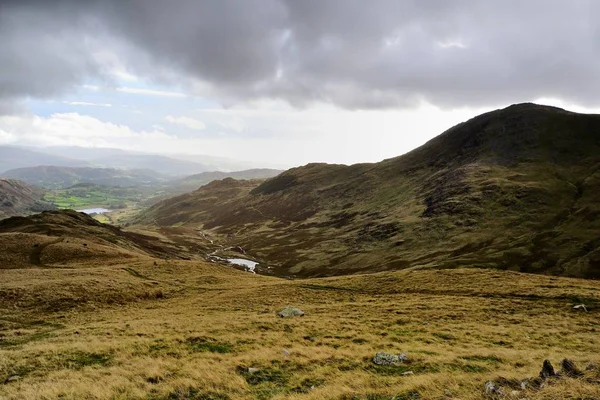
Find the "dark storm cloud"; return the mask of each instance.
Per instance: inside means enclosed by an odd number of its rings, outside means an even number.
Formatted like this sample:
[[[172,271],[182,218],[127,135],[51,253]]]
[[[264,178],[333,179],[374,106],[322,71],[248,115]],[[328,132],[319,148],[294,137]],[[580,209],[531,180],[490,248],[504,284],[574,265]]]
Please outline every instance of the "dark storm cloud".
[[[50,96],[92,78],[108,79],[106,67],[97,55],[107,51],[115,52],[125,65],[140,76],[208,90],[225,102],[264,97],[281,98],[299,106],[317,100],[330,101],[342,107],[361,108],[408,106],[423,98],[443,107],[468,106],[514,102],[541,97],[556,97],[584,104],[600,104],[600,39],[596,21],[600,18],[599,8],[594,1],[513,0],[500,2],[465,1],[331,0],[184,0],[28,1],[2,1],[0,8],[0,99],[17,99],[26,96]]]

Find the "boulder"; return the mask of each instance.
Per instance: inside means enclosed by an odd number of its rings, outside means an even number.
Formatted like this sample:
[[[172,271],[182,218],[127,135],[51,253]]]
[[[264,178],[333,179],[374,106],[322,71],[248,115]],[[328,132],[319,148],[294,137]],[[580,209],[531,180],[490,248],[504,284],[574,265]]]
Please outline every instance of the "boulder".
[[[303,311],[295,307],[288,306],[279,312],[278,311],[278,316],[279,316],[283,318],[289,317],[304,316],[305,314]]]
[[[491,381],[487,381],[484,386],[484,391],[485,395],[490,396],[501,396],[504,394],[502,390],[497,386],[495,382]]]
[[[561,363],[561,369],[560,374],[565,376],[574,377],[578,377],[583,375],[583,373],[578,369],[573,361],[565,358]]]
[[[408,360],[408,357],[404,353],[397,355],[392,354],[383,352],[378,352],[373,359],[373,363],[377,365],[398,365]]]
[[[546,378],[552,377],[556,375],[554,368],[549,360],[544,360],[542,369],[540,372],[539,377],[543,379],[548,379]]]

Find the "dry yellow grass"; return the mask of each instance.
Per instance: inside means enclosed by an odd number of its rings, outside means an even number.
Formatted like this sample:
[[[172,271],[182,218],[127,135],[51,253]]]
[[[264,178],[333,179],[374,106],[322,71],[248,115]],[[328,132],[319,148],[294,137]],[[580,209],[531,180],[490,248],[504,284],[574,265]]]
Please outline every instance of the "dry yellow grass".
[[[227,267],[195,261],[159,261],[156,266],[153,259],[134,259],[110,266],[99,260],[42,268],[0,269],[0,399],[393,399],[413,399],[471,399],[481,399],[486,380],[535,378],[545,358],[557,365],[564,357],[571,358],[582,368],[591,362],[599,363],[598,345],[600,282],[481,270],[413,271],[322,279],[288,281],[241,272]],[[506,398],[549,399],[600,399],[599,371],[589,371],[583,379],[560,378],[537,390],[527,390]],[[409,354],[410,363],[400,367],[376,367],[371,360],[377,351]],[[303,318],[281,319],[275,313],[286,305],[294,305],[307,312]],[[588,313],[573,311],[573,304],[585,301],[591,308]],[[256,374],[247,374],[248,367],[261,369]],[[414,375],[403,376],[404,371],[414,371]]]

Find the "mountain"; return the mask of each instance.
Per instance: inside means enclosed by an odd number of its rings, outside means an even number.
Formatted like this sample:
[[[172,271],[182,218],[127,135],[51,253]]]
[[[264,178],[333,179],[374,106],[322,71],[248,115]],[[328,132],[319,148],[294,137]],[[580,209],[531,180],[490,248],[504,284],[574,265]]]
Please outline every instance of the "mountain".
[[[4,218],[8,216],[27,214],[54,209],[54,206],[44,201],[43,199],[45,191],[41,189],[17,180],[7,179],[0,179],[0,219]]]
[[[8,178],[19,179],[27,183],[50,189],[66,188],[82,182],[113,186],[138,186],[154,184],[160,182],[164,179],[157,173],[151,170],[126,170],[110,168],[94,168],[88,167],[78,168],[51,166],[39,166],[35,167],[21,168],[7,171],[2,175]]]
[[[131,169],[150,169],[166,175],[177,176],[185,176],[200,173],[212,169],[211,167],[194,162],[176,159],[164,156],[157,155],[135,154],[127,154],[125,155],[115,155],[94,159],[93,161],[96,165],[114,168]]]
[[[231,172],[213,171],[192,175],[178,180],[171,183],[171,185],[181,191],[188,192],[196,189],[213,181],[227,178],[231,178],[239,180],[247,180],[271,178],[283,172],[282,170],[270,169],[250,169],[247,170]]]
[[[87,161],[48,154],[41,151],[36,151],[18,147],[6,146],[0,146],[0,173],[10,170],[19,168],[45,165],[49,165],[73,167],[81,167],[90,165]]]
[[[138,217],[136,223],[166,227],[174,225],[208,231],[223,244],[242,247],[248,255],[267,265],[274,274],[284,276],[322,276],[401,269],[430,268],[444,269],[465,266],[594,278],[600,278],[600,162],[600,116],[579,114],[556,108],[530,104],[519,104],[481,115],[452,128],[410,153],[374,164],[340,165],[313,164],[291,169],[258,185],[229,179],[207,185],[192,193],[160,202]]]

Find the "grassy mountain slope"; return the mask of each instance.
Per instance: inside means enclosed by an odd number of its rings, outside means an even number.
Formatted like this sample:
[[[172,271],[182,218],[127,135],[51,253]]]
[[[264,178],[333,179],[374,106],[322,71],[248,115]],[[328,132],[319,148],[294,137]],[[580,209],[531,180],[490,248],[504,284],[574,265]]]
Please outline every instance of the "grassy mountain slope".
[[[318,276],[412,268],[452,268],[462,266],[485,267],[585,277],[600,277],[600,207],[597,203],[600,174],[600,116],[571,113],[561,109],[531,104],[520,104],[481,115],[450,129],[421,147],[405,155],[374,164],[342,165],[311,164],[289,170],[253,188],[249,184],[226,180],[208,185],[192,193],[157,204],[138,219],[139,224],[180,225],[210,230],[228,244],[243,247],[249,254],[270,265],[277,275]]]
[[[0,221],[0,398],[10,400],[59,399],[221,399],[337,399],[481,399],[487,381],[493,380],[510,398],[547,399],[594,399],[600,397],[600,359],[597,354],[598,315],[600,311],[600,283],[596,281],[476,269],[401,271],[316,279],[288,280],[253,274],[202,260],[176,260],[170,252],[182,249],[179,244],[101,224],[86,215],[70,211],[51,211],[28,217],[15,217]],[[524,381],[537,376],[544,359],[550,359],[556,367],[563,358],[571,358],[582,371],[578,375]],[[247,195],[252,185],[234,180],[210,183],[221,196]],[[372,363],[376,352],[406,353],[409,360],[399,365],[383,366]],[[289,304],[300,308],[307,314],[301,318],[280,319],[276,313]],[[587,311],[572,308],[585,303]]]
[[[8,171],[3,174],[5,177],[22,180],[28,183],[51,189],[55,189],[66,188],[82,182],[113,186],[137,186],[153,184],[161,182],[163,178],[157,173],[151,170],[126,170],[111,168],[93,168],[89,167],[77,168],[50,166],[39,166],[35,167],[21,168]]]
[[[151,256],[160,257],[178,257],[177,251],[165,243],[154,237],[138,233],[126,232],[114,226],[100,223],[88,215],[71,210],[47,211],[27,217],[12,217],[0,221],[0,268],[47,267],[51,266],[72,267],[80,267],[100,260],[105,263],[112,262],[121,262],[128,259],[146,259]]]
[[[55,209],[53,205],[43,200],[45,192],[44,190],[27,184],[18,180],[6,179],[0,179],[0,219],[8,216],[26,214]]]
[[[598,282],[497,271],[471,269],[408,271],[320,279],[288,280],[250,274],[202,261],[176,261],[128,256],[101,258],[112,248],[94,245],[75,262],[50,262],[37,266],[15,264],[0,253],[0,397],[7,400],[62,399],[267,399],[358,400],[387,399],[482,399],[485,382],[492,380],[511,398],[544,399],[596,399],[600,394],[600,375],[597,339],[600,286]],[[581,376],[553,378],[542,383],[531,379],[522,390],[521,381],[538,376],[543,360],[549,358],[556,367],[563,358],[571,358],[583,372]],[[371,360],[379,352],[406,353],[409,361],[396,366],[376,366]],[[282,319],[275,314],[290,303],[307,313],[303,318]],[[588,312],[572,309],[582,301],[590,308]],[[41,258],[52,261],[44,254],[57,244],[48,244]]]

